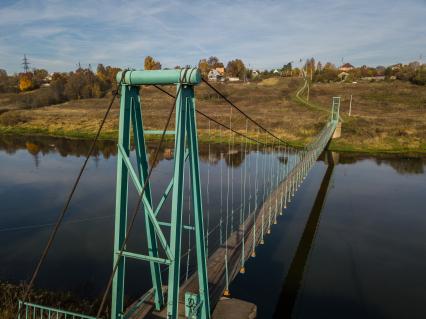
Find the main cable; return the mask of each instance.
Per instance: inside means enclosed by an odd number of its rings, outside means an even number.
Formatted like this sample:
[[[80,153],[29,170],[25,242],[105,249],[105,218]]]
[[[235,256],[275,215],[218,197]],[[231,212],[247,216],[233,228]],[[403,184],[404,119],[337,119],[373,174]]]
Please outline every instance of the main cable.
[[[197,109],[195,111],[202,116],[215,123],[223,127],[228,130],[230,130],[234,133],[253,142],[264,145],[264,143],[258,140],[248,136],[235,130],[228,126],[216,120],[203,112]],[[175,98],[175,96],[162,88],[156,85],[152,85],[156,88],[164,93],[170,97]]]
[[[223,94],[208,82],[206,79],[202,78],[203,82],[220,96],[229,104],[236,109],[243,115],[253,123],[259,127],[268,134],[276,139],[285,145],[290,145],[285,141],[281,139],[277,136],[271,132],[251,117],[238,107]]]

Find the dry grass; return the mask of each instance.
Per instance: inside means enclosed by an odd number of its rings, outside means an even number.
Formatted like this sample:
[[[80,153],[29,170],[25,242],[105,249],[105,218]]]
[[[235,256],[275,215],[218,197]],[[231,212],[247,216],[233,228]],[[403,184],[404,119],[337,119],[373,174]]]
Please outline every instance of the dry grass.
[[[342,128],[342,138],[333,141],[332,148],[359,151],[380,151],[391,152],[395,151],[426,152],[426,87],[413,85],[405,82],[394,81],[393,82],[325,84],[315,84],[311,90],[311,101],[317,105],[329,105],[331,96],[341,96],[341,115],[344,122]],[[350,95],[353,96],[351,117],[348,116]]]
[[[276,85],[268,86],[253,84],[216,84],[218,89],[256,120],[282,137],[296,143],[305,142],[320,129],[326,118],[292,101],[292,97],[296,88],[300,85],[299,80],[281,80]],[[0,115],[1,131],[39,133],[43,134],[78,137],[90,136],[94,134],[109,101],[109,97],[101,99],[96,99],[72,101],[57,105],[28,110],[11,110]],[[142,87],[141,94],[145,129],[162,129],[172,104],[172,99],[153,87]],[[225,101],[204,85],[196,87],[197,108],[220,122],[229,124],[231,112]],[[110,138],[115,136],[118,128],[118,101],[113,106],[111,113],[103,131],[103,138]],[[244,132],[246,123],[244,117],[235,110],[232,113],[232,123],[234,128]],[[198,124],[202,136],[207,136],[208,122],[205,118],[198,116]],[[258,134],[255,126],[249,123],[248,129],[254,135]],[[210,129],[219,135],[219,126],[212,124]],[[164,87],[170,92],[174,93],[175,89],[171,87]],[[320,116],[322,123],[317,123]]]
[[[426,88],[405,83],[393,82],[346,84],[339,83],[325,84],[315,84],[311,89],[311,107],[301,103],[294,98],[296,92],[303,82],[298,79],[275,79],[249,84],[235,83],[214,85],[232,101],[257,121],[281,137],[297,145],[307,143],[321,128],[327,119],[332,97],[341,95],[342,99],[342,107],[343,125],[342,138],[333,141],[331,147],[336,150],[384,152],[408,151],[413,152],[425,152],[426,116]],[[52,106],[28,110],[11,110],[0,114],[0,132],[54,135],[74,137],[89,137],[94,135],[110,98],[74,101]],[[141,93],[143,117],[146,129],[162,129],[164,125],[173,100],[153,87],[143,87]],[[205,85],[196,86],[197,108],[217,120],[228,125],[230,120],[230,107]],[[102,137],[108,139],[116,138],[118,123],[118,102],[116,102],[103,131]],[[246,120],[234,109],[232,115],[232,124],[235,129],[245,132]],[[198,115],[198,123],[201,141],[208,138],[208,121]],[[347,117],[349,94],[354,96],[352,116]],[[220,139],[219,127],[212,123],[211,128],[215,140]],[[248,130],[253,137],[258,135],[257,127],[249,123]],[[174,94],[175,88],[171,86],[164,88]],[[222,140],[230,135],[222,130]]]
[[[95,314],[99,304],[99,300],[89,300],[83,299],[68,292],[56,292],[33,289],[30,294],[29,299],[33,303],[52,307],[78,313],[91,314]],[[0,318],[5,319],[13,319],[17,318],[18,308],[18,300],[22,297],[26,287],[22,284],[16,285],[4,282],[0,282]],[[106,310],[103,315],[108,316],[108,310]]]

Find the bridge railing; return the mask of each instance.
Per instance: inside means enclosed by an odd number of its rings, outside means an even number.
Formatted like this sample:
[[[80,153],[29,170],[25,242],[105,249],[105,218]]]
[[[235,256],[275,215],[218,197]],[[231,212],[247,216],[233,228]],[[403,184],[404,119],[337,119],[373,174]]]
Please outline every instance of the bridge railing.
[[[97,319],[94,317],[72,312],[45,306],[39,305],[32,303],[19,301],[18,319]],[[21,308],[25,308],[22,310],[21,312]]]

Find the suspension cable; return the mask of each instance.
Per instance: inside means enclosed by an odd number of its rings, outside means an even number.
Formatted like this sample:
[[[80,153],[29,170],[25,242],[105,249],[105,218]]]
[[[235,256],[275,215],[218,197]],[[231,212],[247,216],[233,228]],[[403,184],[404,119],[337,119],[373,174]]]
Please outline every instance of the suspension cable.
[[[195,111],[199,114],[207,119],[228,130],[230,130],[234,133],[253,142],[261,144],[264,144],[260,140],[250,137],[233,129],[230,127],[216,120],[203,112],[197,109]],[[160,86],[154,85],[153,86],[167,95],[172,98],[175,98],[175,96],[162,88]]]
[[[106,288],[103,295],[102,300],[97,313],[96,318],[99,318],[105,304],[109,290],[110,290],[114,276],[118,268],[119,263],[121,259],[129,237],[129,235],[135,223],[136,218],[140,209],[141,202],[152,173],[153,172],[154,164],[150,168],[146,178],[139,197],[129,225],[119,252]],[[179,96],[183,85],[179,85],[177,93],[175,98],[170,109],[166,123],[164,128],[159,142],[157,146],[153,160],[153,163],[156,163],[161,148],[165,138],[166,132],[170,123],[176,105],[177,99]],[[183,76],[185,80],[188,69],[185,69]]]
[[[202,78],[202,81],[209,87],[214,91],[221,97],[230,105],[234,108],[236,109],[249,120],[253,123],[259,127],[268,134],[279,141],[285,145],[290,145],[285,141],[281,139],[263,126],[258,122],[256,121],[246,113],[238,107],[223,94],[206,80],[207,79]]]
[[[104,125],[109,114],[113,104],[117,96],[121,87],[124,77],[128,70],[124,70],[122,73],[122,76],[118,84],[117,90],[113,91],[112,97],[103,117],[100,124],[94,139],[82,165],[75,181],[73,185],[63,208],[53,228],[46,245],[38,262],[33,273],[30,281],[24,292],[22,300],[23,305],[25,303],[28,297],[34,283],[39,273],[41,267],[46,258],[56,236],[62,222],[68,210],[71,201],[87,165],[89,159],[93,152],[100,135],[102,129]],[[19,315],[20,315],[21,310],[20,308]]]

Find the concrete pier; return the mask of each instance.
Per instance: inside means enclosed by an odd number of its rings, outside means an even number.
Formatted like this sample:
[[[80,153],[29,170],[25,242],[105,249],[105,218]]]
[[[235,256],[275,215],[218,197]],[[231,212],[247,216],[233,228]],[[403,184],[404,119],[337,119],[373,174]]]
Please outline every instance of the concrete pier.
[[[336,126],[336,128],[333,134],[332,139],[338,138],[341,137],[342,122],[338,122]]]
[[[238,299],[230,298],[221,298],[217,304],[213,313],[212,319],[255,319],[257,315],[257,307],[255,304]]]

